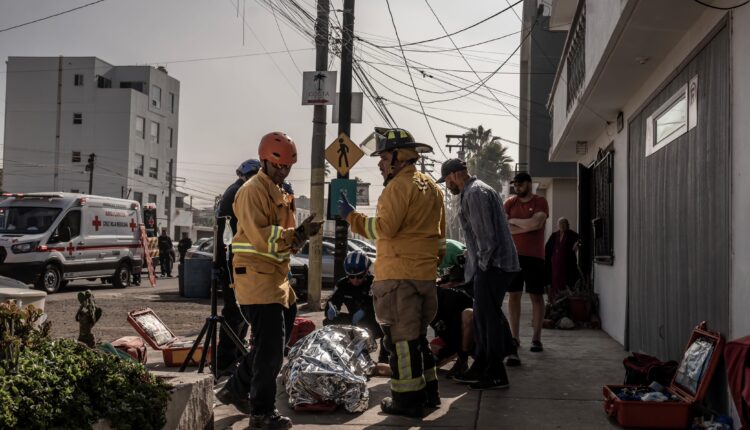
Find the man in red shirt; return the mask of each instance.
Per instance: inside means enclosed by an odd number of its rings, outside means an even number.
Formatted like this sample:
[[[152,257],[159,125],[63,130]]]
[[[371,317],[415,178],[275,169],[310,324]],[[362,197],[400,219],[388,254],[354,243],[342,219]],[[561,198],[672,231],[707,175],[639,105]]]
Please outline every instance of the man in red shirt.
[[[504,206],[513,238],[518,254],[521,271],[516,276],[508,290],[509,294],[509,313],[511,330],[516,346],[520,345],[519,334],[521,299],[524,286],[531,300],[533,314],[532,318],[533,332],[531,352],[542,352],[541,331],[544,312],[544,293],[545,281],[544,277],[545,269],[544,263],[545,251],[545,222],[549,215],[548,203],[544,197],[532,193],[532,178],[528,173],[522,172],[516,175],[512,183],[516,191],[516,195],[506,200]],[[511,354],[506,361],[509,366],[517,366],[521,364],[519,356]]]

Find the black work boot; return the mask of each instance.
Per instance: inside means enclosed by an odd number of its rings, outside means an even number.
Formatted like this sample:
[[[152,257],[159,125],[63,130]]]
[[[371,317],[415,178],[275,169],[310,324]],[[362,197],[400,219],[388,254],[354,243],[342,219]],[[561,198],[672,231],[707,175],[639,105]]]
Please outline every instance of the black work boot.
[[[425,407],[434,409],[441,407],[441,400],[439,394],[437,381],[428,382],[425,391]]]
[[[250,428],[254,430],[258,429],[269,430],[283,430],[291,428],[293,424],[290,418],[280,415],[277,409],[271,413],[265,414],[253,414],[250,418]]]
[[[448,372],[446,376],[451,379],[466,372],[468,369],[468,358],[459,356],[452,367]]]
[[[391,397],[385,397],[381,402],[381,409],[384,413],[392,415],[399,415],[416,418],[423,418],[425,414],[424,411],[424,407],[421,405],[418,406],[414,405],[409,406],[405,405],[397,405]]]
[[[250,414],[252,410],[251,409],[251,404],[249,398],[246,396],[239,396],[230,391],[225,385],[224,387],[215,394],[215,399],[223,404],[228,405],[232,405],[236,408],[241,412],[245,414]]]

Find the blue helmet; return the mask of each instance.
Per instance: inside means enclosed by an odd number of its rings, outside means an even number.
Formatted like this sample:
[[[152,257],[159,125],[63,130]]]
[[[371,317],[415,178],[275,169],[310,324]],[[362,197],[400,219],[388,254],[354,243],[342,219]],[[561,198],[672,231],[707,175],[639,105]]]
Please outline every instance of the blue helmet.
[[[258,173],[261,167],[260,161],[256,159],[249,159],[244,162],[237,168],[236,173],[239,176],[246,176],[250,177]]]
[[[347,275],[357,275],[366,273],[370,269],[371,262],[368,256],[364,252],[360,251],[353,251],[348,253],[345,259],[344,264],[344,269]]]

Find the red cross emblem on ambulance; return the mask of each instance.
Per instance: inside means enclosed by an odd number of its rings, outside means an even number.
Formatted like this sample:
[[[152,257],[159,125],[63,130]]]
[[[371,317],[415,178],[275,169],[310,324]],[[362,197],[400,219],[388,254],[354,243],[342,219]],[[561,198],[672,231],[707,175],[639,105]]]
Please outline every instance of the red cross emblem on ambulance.
[[[134,232],[137,226],[137,224],[135,223],[133,218],[131,218],[131,223],[130,221],[129,227],[130,227],[132,232]]]
[[[94,226],[96,231],[98,231],[100,226],[102,225],[102,223],[98,218],[98,216],[95,216],[94,220],[92,221],[92,225]]]
[[[70,256],[72,256],[74,251],[75,251],[75,247],[73,246],[72,242],[69,242],[69,244],[67,248],[66,249],[68,252]]]

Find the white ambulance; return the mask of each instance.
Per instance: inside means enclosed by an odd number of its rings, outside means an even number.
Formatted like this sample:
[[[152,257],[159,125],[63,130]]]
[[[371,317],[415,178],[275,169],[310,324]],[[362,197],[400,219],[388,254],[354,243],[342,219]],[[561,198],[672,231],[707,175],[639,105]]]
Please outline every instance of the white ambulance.
[[[79,279],[110,281],[117,287],[124,288],[130,286],[133,273],[140,274],[143,263],[143,251],[140,239],[141,212],[139,202],[107,197],[67,193],[29,193],[25,194],[4,194],[5,200],[0,201],[0,274],[27,283],[31,283],[49,293],[55,292],[72,280]]]

